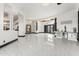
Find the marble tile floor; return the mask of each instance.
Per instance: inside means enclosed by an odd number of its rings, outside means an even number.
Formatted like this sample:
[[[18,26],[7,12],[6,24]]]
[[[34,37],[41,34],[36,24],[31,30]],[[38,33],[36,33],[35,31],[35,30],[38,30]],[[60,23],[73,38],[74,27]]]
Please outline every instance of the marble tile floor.
[[[26,34],[26,36],[24,37],[19,37],[19,40],[6,46],[2,48],[0,48],[0,56],[79,56],[79,42],[73,41],[71,41],[63,39],[54,38],[52,34],[41,33],[39,34]]]

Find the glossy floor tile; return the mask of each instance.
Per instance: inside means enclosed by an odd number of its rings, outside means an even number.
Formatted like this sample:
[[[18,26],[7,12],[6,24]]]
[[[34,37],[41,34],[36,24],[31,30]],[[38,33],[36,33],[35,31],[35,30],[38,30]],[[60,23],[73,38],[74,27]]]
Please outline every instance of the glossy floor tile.
[[[2,48],[0,48],[0,56],[3,56],[1,55],[6,56],[76,56],[74,55],[79,56],[79,42],[66,40],[67,39],[62,39],[54,38],[52,34],[46,34],[40,33],[42,34],[26,34],[26,36],[24,37],[19,37],[19,40]]]

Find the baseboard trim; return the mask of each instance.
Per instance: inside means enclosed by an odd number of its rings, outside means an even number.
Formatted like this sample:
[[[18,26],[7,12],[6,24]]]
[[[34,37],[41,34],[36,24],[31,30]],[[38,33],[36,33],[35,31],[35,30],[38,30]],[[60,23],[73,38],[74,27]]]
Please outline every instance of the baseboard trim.
[[[46,33],[44,32],[37,32],[40,33]]]
[[[30,33],[24,33],[27,34],[38,34],[36,32],[32,32]]]
[[[25,37],[25,35],[18,35],[18,37]]]
[[[24,33],[27,34],[36,34],[43,33],[47,33],[45,32],[32,32],[30,33]],[[51,34],[50,32],[49,34]]]
[[[10,44],[18,40],[18,38],[14,40],[13,40],[2,45],[0,47],[1,48]]]

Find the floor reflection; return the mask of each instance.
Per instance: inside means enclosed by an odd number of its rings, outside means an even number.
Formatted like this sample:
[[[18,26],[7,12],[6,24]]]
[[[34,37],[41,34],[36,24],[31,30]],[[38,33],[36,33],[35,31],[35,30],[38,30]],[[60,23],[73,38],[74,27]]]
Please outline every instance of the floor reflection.
[[[50,34],[44,33],[46,34],[42,33],[39,33],[41,34],[26,34],[26,36],[24,37],[20,37],[19,40],[11,44],[0,49],[0,55],[8,55],[23,56],[63,56],[61,55],[66,56],[79,55],[79,42],[66,40],[62,39],[55,38],[53,35],[54,34]]]

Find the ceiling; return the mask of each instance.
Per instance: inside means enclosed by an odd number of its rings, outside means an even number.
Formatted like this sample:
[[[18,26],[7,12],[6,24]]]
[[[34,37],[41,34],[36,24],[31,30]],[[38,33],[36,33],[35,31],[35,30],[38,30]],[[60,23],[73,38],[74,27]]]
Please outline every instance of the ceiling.
[[[44,18],[58,14],[64,12],[71,10],[71,9],[75,8],[76,4],[74,3],[63,3],[60,5],[55,4],[57,3],[44,4],[46,3],[13,3],[13,5],[25,15],[26,19],[40,19]]]

